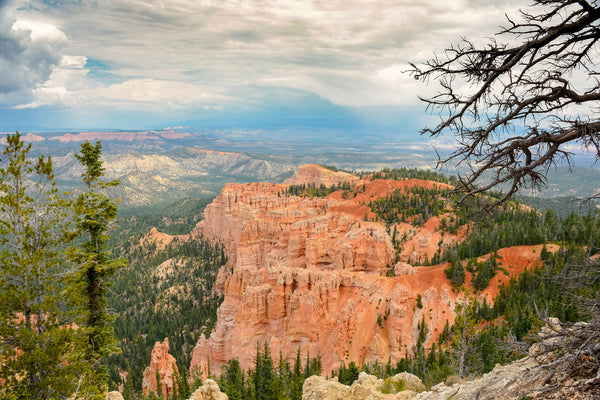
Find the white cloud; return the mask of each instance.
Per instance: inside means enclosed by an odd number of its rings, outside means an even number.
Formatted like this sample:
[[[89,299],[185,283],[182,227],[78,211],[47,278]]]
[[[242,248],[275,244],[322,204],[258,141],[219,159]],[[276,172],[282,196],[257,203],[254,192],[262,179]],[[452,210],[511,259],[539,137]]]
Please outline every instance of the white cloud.
[[[55,27],[45,23],[22,20],[18,20],[10,2],[0,6],[0,93],[2,103],[10,103],[11,99],[22,98],[27,95],[27,92],[48,79],[54,68],[60,61],[62,56],[61,50],[66,40],[66,35]]]
[[[84,67],[86,62],[86,57],[80,56],[63,56],[59,64],[55,67],[47,81],[42,84],[36,86],[32,91],[34,100],[28,103],[15,105],[14,108],[19,109],[36,108],[42,106],[73,107],[88,100],[86,93],[89,84],[87,80],[87,69]]]
[[[84,104],[88,107],[99,106],[116,106],[127,109],[139,109],[142,104],[147,111],[166,111],[195,106],[202,107],[206,109],[219,109],[212,103],[232,101],[231,97],[211,93],[200,86],[183,82],[149,79],[131,79],[121,83],[104,86],[92,80],[88,77],[89,70],[86,66],[87,58],[83,56],[64,56],[47,81],[33,90],[34,101],[26,104],[21,104],[13,107],[17,109],[37,108],[42,106],[73,107]]]
[[[231,101],[229,97],[208,92],[203,88],[197,85],[182,82],[172,81],[164,81],[145,78],[147,79],[133,79],[122,83],[96,89],[93,94],[96,101],[107,102],[112,102],[116,101],[125,106],[135,107],[138,103],[153,104],[157,108],[163,108],[176,109],[188,107],[194,105],[210,107],[210,103],[217,101]]]
[[[416,94],[431,90],[403,73],[410,61],[422,62],[464,35],[469,37],[488,36],[497,31],[506,10],[515,10],[520,1],[491,2],[480,0],[397,0],[205,0],[201,1],[117,0],[102,2],[87,0],[48,6],[39,0],[20,0],[19,22],[12,16],[12,30],[0,36],[11,37],[11,43],[45,43],[46,57],[43,69],[22,86],[35,89],[33,98],[19,107],[37,107],[44,104],[71,106],[82,102],[145,109],[200,107],[211,109],[231,105],[241,93],[248,93],[248,87],[280,86],[312,92],[336,104],[355,107],[388,105],[401,106],[417,103]],[[90,78],[80,61],[91,58],[109,65],[118,83],[102,83]],[[80,58],[70,67],[58,50],[57,43],[64,44],[64,53]],[[5,84],[24,81],[13,74],[5,79]],[[19,58],[11,58],[11,65],[20,64]],[[256,95],[245,100],[256,101]]]

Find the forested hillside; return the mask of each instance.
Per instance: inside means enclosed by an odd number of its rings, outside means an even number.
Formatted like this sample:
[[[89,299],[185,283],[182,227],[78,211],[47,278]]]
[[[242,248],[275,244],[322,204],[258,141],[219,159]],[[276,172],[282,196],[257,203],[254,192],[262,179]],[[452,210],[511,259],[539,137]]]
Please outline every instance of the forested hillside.
[[[140,392],[143,372],[148,364],[150,352],[155,342],[169,338],[171,351],[177,360],[180,371],[189,368],[191,351],[200,335],[210,333],[216,320],[216,311],[223,298],[214,288],[218,271],[227,261],[222,247],[202,240],[176,236],[167,244],[155,241],[146,235],[152,228],[176,235],[189,232],[201,217],[205,205],[209,203],[209,199],[187,199],[174,203],[157,214],[153,212],[141,213],[128,212],[120,215],[111,240],[113,253],[122,255],[130,261],[130,266],[117,274],[108,299],[109,304],[116,316],[115,331],[122,353],[109,359],[111,385],[114,389],[123,382],[119,372],[126,374],[125,395],[129,396]]]

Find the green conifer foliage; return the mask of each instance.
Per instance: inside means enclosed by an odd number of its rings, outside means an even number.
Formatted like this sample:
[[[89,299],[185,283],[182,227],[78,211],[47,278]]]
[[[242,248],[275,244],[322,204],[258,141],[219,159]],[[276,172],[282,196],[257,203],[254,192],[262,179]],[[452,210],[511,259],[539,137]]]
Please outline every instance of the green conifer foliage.
[[[55,184],[51,159],[41,156],[34,162],[26,157],[32,145],[24,145],[18,132],[6,137],[7,143],[2,154],[5,166],[0,169],[0,339],[0,399],[44,399],[66,397],[73,392],[79,365],[71,352],[74,330],[65,328],[69,323],[61,293],[65,266],[64,245],[72,240],[74,234],[70,229],[69,202],[59,196]]]
[[[81,247],[72,249],[70,256],[77,266],[76,270],[72,277],[74,288],[74,300],[78,306],[79,315],[84,316],[79,322],[79,330],[85,337],[87,344],[85,356],[90,368],[90,381],[85,385],[90,391],[100,398],[107,384],[108,375],[103,364],[106,357],[119,351],[114,336],[114,330],[111,324],[114,318],[107,311],[106,296],[111,278],[117,270],[125,266],[127,261],[120,259],[114,260],[110,258],[106,244],[111,223],[117,216],[117,203],[102,192],[109,187],[117,185],[118,181],[105,182],[101,180],[104,174],[104,168],[101,159],[102,147],[99,141],[94,145],[87,141],[82,144],[80,153],[75,156],[84,168],[82,179],[87,189],[79,195],[75,203],[76,219],[76,226],[84,237]]]

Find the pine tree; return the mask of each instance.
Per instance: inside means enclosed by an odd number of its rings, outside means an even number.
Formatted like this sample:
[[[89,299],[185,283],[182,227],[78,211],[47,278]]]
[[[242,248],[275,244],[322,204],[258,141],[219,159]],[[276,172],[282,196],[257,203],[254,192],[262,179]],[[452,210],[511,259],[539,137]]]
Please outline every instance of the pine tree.
[[[103,363],[106,357],[119,352],[114,335],[114,330],[110,323],[114,320],[107,310],[106,297],[111,278],[117,270],[127,265],[125,260],[112,260],[107,250],[106,242],[108,238],[107,234],[112,222],[117,216],[117,203],[104,194],[103,190],[118,184],[118,181],[105,182],[100,179],[104,176],[104,168],[101,160],[102,146],[99,141],[94,145],[87,141],[81,145],[81,153],[74,155],[84,168],[82,179],[86,186],[86,190],[78,196],[75,206],[77,227],[85,239],[80,248],[71,249],[71,259],[79,266],[72,278],[75,291],[74,301],[79,305],[79,313],[85,317],[79,323],[79,330],[85,337],[87,347],[85,356],[90,368],[90,381],[85,385],[89,393],[101,398],[107,384],[107,373]]]
[[[219,384],[220,388],[227,394],[230,400],[243,400],[244,380],[243,371],[237,358],[229,360],[223,368],[223,371],[220,377]]]
[[[464,377],[467,370],[467,359],[468,353],[472,351],[471,341],[475,335],[476,321],[474,317],[475,300],[469,298],[467,292],[467,298],[461,303],[457,303],[455,310],[456,316],[453,327],[452,347],[455,354],[457,364],[458,374],[460,378]]]
[[[73,352],[74,330],[68,328],[69,322],[61,295],[65,265],[64,248],[74,237],[69,225],[69,202],[59,196],[55,184],[51,159],[41,156],[35,163],[26,157],[32,145],[24,145],[19,134],[6,136],[7,143],[2,154],[7,166],[0,169],[0,337],[0,397],[12,399],[30,398],[41,399],[68,397],[74,389],[74,383],[80,365]]]
[[[262,388],[261,395],[258,396],[259,399],[272,400],[276,400],[273,389],[274,389],[275,374],[273,362],[267,342],[264,342],[264,349],[262,359],[262,369],[261,367],[262,377],[261,381],[262,383]]]
[[[279,354],[278,377],[278,385],[277,389],[275,393],[278,399],[283,400],[291,400],[292,380],[292,372],[289,364],[283,357],[281,349]]]
[[[181,368],[181,372],[177,374],[176,382],[177,392],[180,399],[188,399],[192,393],[189,382],[189,376],[187,368]]]
[[[304,379],[303,377],[301,365],[301,349],[299,346],[298,348],[294,364],[293,372],[292,383],[291,395],[293,400],[300,400],[302,397],[302,388]]]

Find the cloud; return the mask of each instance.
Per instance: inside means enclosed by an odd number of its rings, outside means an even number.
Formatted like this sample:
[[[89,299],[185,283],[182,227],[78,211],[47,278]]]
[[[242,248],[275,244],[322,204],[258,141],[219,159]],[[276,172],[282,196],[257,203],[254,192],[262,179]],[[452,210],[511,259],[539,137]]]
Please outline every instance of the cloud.
[[[17,20],[12,3],[8,2],[0,6],[0,95],[5,95],[0,98],[5,102],[10,101],[6,94],[13,94],[17,97],[23,97],[23,93],[15,93],[30,90],[48,79],[54,68],[60,61],[62,57],[61,51],[67,38],[65,34],[52,25],[24,20]]]
[[[47,81],[42,84],[38,84],[35,88],[31,90],[33,101],[26,103],[18,104],[12,108],[19,109],[29,109],[44,106],[53,106],[63,108],[76,106],[88,100],[85,93],[88,89],[87,75],[87,71],[84,67],[86,62],[86,58],[82,56],[63,56],[58,65],[54,68]]]
[[[0,76],[0,102],[8,103],[5,93],[12,84],[20,94],[12,96],[12,105],[20,108],[97,106],[157,111],[257,107],[267,108],[274,105],[262,103],[271,97],[260,94],[281,87],[296,91],[310,92],[335,105],[354,108],[387,106],[400,107],[413,106],[418,103],[417,94],[425,94],[432,90],[403,72],[408,69],[408,62],[423,62],[463,36],[475,37],[492,35],[504,21],[504,11],[514,12],[522,1],[455,0],[443,2],[436,0],[252,0],[146,1],[114,0],[107,2],[92,0],[49,2],[38,0],[19,0],[19,10],[3,16],[11,28],[0,30],[0,40],[8,38],[13,50],[0,67],[15,70],[17,65],[29,65],[32,71],[24,80],[14,72]],[[30,90],[31,97],[25,96],[23,90]]]
[[[163,112],[194,107],[213,110],[219,109],[219,105],[214,103],[234,101],[232,97],[211,93],[201,86],[182,82],[152,79],[148,78],[140,79],[130,79],[123,82],[105,86],[90,78],[89,60],[83,56],[63,56],[62,60],[55,68],[47,81],[32,90],[34,100],[29,103],[16,105],[14,109],[31,109],[46,106],[50,106],[62,108],[78,107],[84,104],[86,108],[97,106],[106,107],[116,107],[122,109],[142,109],[146,111]]]
[[[93,94],[97,101],[108,102],[117,102],[124,107],[136,107],[137,104],[143,103],[153,108],[162,109],[176,109],[197,106],[210,109],[215,109],[214,102],[225,102],[233,100],[233,98],[209,92],[201,86],[182,82],[172,81],[158,80],[146,78],[147,79],[133,79],[120,83],[96,89]]]

